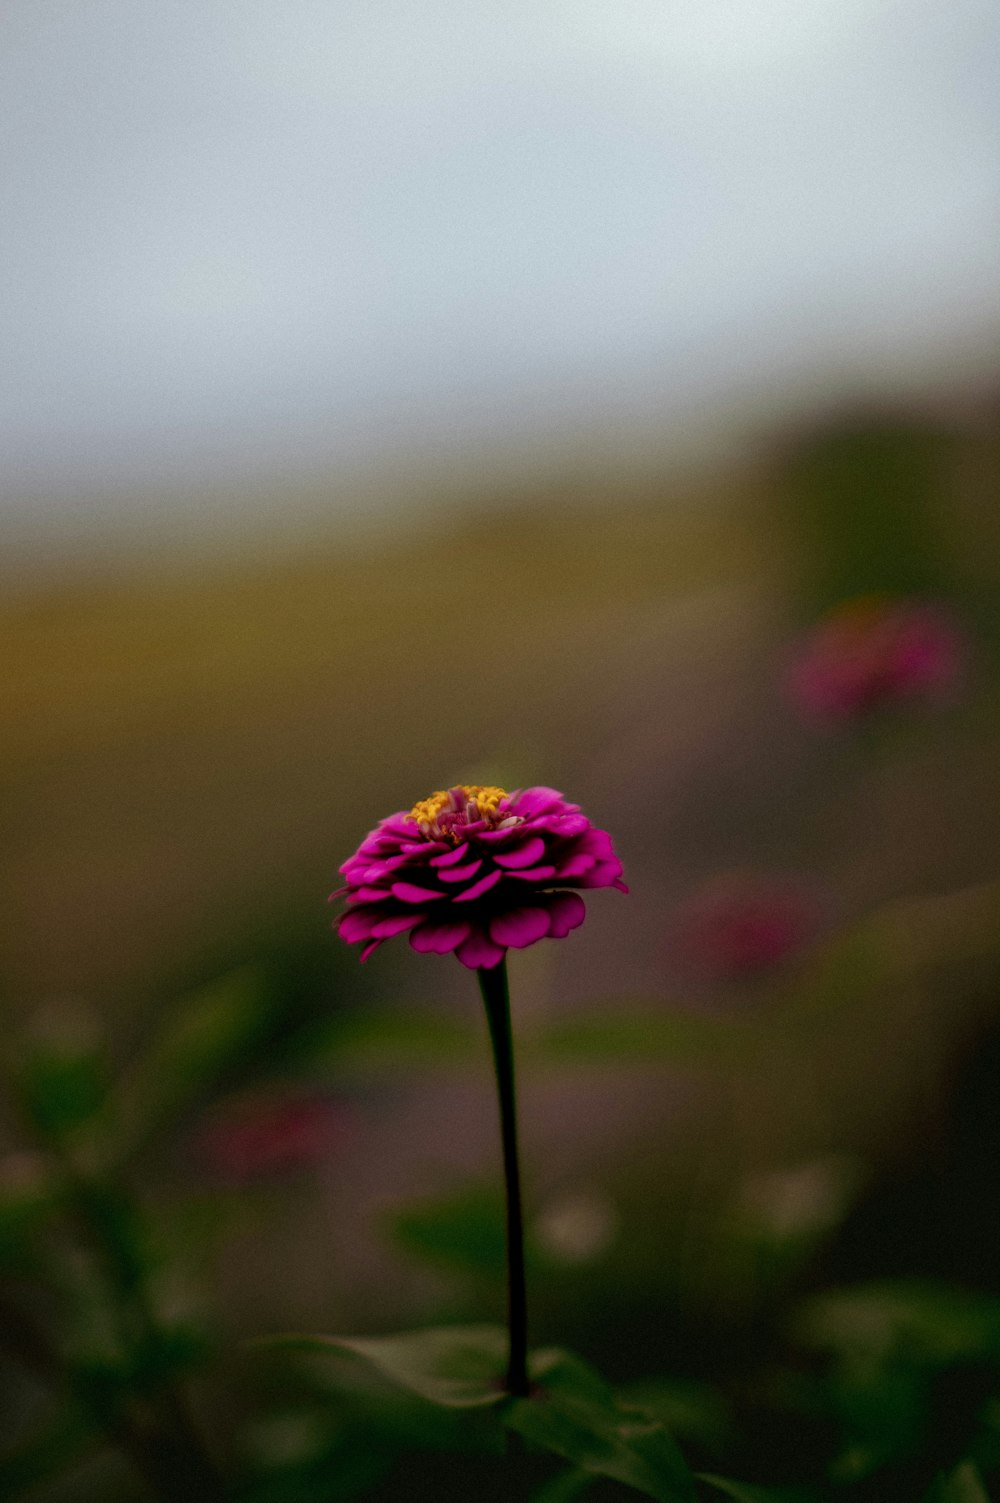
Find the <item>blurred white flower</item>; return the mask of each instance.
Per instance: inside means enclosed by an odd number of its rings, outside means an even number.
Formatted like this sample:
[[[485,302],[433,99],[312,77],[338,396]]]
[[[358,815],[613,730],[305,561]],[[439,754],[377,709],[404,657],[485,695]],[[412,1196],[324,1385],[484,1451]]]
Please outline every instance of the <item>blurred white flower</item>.
[[[740,1190],[737,1211],[740,1224],[751,1233],[778,1242],[813,1238],[837,1226],[847,1211],[862,1178],[861,1166],[855,1158],[845,1154],[830,1154],[786,1169],[757,1172],[747,1177]]]
[[[608,1251],[616,1237],[620,1220],[616,1207],[608,1196],[597,1190],[582,1189],[552,1199],[537,1215],[532,1229],[535,1242],[553,1261],[565,1264],[582,1265],[596,1261]]]

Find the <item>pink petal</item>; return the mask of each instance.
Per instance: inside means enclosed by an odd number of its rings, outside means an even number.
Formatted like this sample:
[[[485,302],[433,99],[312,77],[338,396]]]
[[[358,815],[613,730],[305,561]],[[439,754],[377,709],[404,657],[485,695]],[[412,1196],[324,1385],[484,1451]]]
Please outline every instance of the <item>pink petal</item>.
[[[431,952],[441,954],[450,953],[471,934],[472,926],[468,921],[423,922],[410,935],[409,943],[415,951],[424,953]]]
[[[444,893],[411,883],[400,881],[392,884],[391,891],[393,896],[406,903],[422,903],[438,900],[444,897]]]
[[[511,812],[520,816],[543,814],[557,808],[567,811],[571,809],[575,812],[577,806],[568,806],[562,794],[556,790],[545,786],[536,786],[524,790],[511,801]]]
[[[548,934],[550,925],[549,913],[545,908],[524,906],[490,920],[490,937],[497,943],[508,947],[521,948],[529,946]]]
[[[380,915],[370,908],[356,911],[350,911],[343,915],[339,921],[338,930],[340,937],[348,943],[356,943],[363,940],[368,940],[372,937],[374,930],[374,925]]]
[[[541,882],[547,880],[555,875],[556,869],[554,865],[548,864],[527,869],[510,871],[507,875],[517,879],[532,882]]]
[[[581,813],[571,813],[571,814],[547,816],[540,821],[543,828],[549,829],[565,838],[575,837],[584,834],[592,828],[589,819]]]
[[[491,871],[481,878],[470,887],[456,895],[453,901],[457,903],[471,901],[479,897],[489,890],[499,882],[504,873],[497,869]]]
[[[579,926],[585,919],[586,911],[583,899],[577,893],[560,893],[555,895],[548,901],[549,923],[549,938],[563,938],[573,929]]]
[[[374,862],[361,873],[361,880],[369,883],[378,882],[393,871],[407,864],[409,858],[401,855],[397,855]]]
[[[483,864],[480,858],[461,865],[453,866],[438,873],[440,881],[447,883],[466,881],[475,876]]]
[[[494,943],[479,930],[475,930],[459,947],[456,952],[458,959],[469,968],[474,969],[482,968],[487,969],[492,968],[502,961],[506,952],[504,948]]]
[[[592,855],[582,852],[573,855],[562,861],[557,861],[557,872],[560,880],[581,876],[591,870],[596,865],[596,858]]]
[[[405,838],[412,837],[416,829],[414,822],[405,812],[401,811],[396,814],[387,817],[380,822],[379,829],[385,833]]]
[[[518,845],[508,852],[499,854],[494,858],[498,866],[510,870],[533,866],[545,855],[545,841],[535,835],[523,843]]]
[[[592,828],[580,838],[579,849],[588,853],[601,860],[608,860],[615,859],[611,837],[606,831]]]
[[[389,891],[387,887],[382,887],[363,885],[351,889],[351,901],[355,903],[377,903],[384,902],[389,896]]]
[[[364,963],[369,957],[384,941],[376,939],[365,946],[360,955],[360,963]]]
[[[616,859],[612,861],[599,861],[591,871],[574,880],[581,888],[597,888],[617,885],[622,873],[621,863]]]
[[[417,912],[399,915],[393,915],[381,919],[372,926],[372,935],[380,939],[386,939],[412,928],[421,922],[423,916]]]
[[[436,868],[449,867],[465,859],[468,853],[466,843],[460,843],[453,848],[446,850],[443,854],[433,857],[430,864]]]

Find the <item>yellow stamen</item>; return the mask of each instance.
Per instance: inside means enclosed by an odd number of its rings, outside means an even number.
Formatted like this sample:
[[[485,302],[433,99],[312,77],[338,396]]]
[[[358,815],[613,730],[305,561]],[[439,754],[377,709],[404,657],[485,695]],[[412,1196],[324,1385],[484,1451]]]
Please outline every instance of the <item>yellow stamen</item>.
[[[437,791],[427,798],[415,804],[407,817],[420,825],[426,824],[433,827],[436,823],[439,815],[446,811],[455,809],[452,791],[464,795],[466,802],[474,802],[482,815],[489,815],[495,812],[500,801],[508,797],[506,790],[496,786],[458,785],[455,790]]]

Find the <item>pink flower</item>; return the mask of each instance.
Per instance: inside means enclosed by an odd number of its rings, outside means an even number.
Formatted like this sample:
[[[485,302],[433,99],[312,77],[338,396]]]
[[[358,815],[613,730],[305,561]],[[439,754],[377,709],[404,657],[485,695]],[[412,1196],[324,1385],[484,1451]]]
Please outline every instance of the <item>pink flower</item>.
[[[875,596],[848,601],[829,613],[811,632],[789,674],[789,690],[803,709],[825,718],[856,718],[883,705],[906,700],[939,698],[954,684],[962,664],[962,644],[958,631],[942,611],[926,604]]]
[[[324,1159],[344,1130],[346,1120],[341,1110],[328,1101],[304,1095],[253,1093],[221,1103],[198,1133],[196,1141],[200,1158],[221,1178],[242,1182],[308,1167]]]
[[[438,793],[382,821],[340,869],[347,884],[332,897],[346,894],[347,910],[337,921],[340,935],[349,943],[363,943],[362,960],[388,938],[409,931],[411,947],[418,952],[453,953],[470,969],[489,969],[501,963],[508,948],[524,948],[545,937],[562,938],[584,921],[585,905],[575,888],[625,887],[621,880],[622,868],[607,833],[594,827],[578,808],[549,787],[534,787],[508,794],[502,788],[462,785]]]
[[[813,896],[788,882],[735,873],[714,880],[693,896],[677,915],[671,947],[686,972],[708,981],[731,981],[767,972],[805,947],[819,929],[819,906]]]

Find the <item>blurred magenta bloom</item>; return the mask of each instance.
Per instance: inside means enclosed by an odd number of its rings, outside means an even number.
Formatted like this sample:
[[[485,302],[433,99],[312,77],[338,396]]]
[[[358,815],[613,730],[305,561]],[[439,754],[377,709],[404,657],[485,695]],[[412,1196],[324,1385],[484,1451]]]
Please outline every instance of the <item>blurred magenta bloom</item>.
[[[466,967],[488,969],[500,964],[509,948],[524,948],[546,937],[562,938],[584,921],[586,905],[574,889],[612,887],[626,891],[609,834],[594,827],[581,810],[549,787],[533,787],[510,794],[498,787],[462,785],[432,795],[412,808],[384,819],[340,869],[347,884],[332,897],[346,895],[348,910],[337,920],[340,936],[349,943],[363,943],[362,961],[387,938],[409,931],[411,947],[418,952],[454,953]]]
[[[700,980],[717,981],[739,980],[770,971],[805,948],[819,930],[819,905],[816,898],[791,881],[738,874],[717,878],[688,900],[676,916],[670,948],[686,973]]]
[[[324,1160],[344,1133],[348,1120],[343,1110],[330,1101],[310,1096],[259,1092],[238,1097],[218,1105],[196,1136],[197,1156],[219,1177],[240,1183],[306,1168]]]
[[[816,625],[807,638],[789,674],[789,689],[796,702],[809,713],[828,719],[858,717],[882,706],[906,700],[941,698],[956,682],[962,665],[963,645],[959,632],[943,610],[925,603],[881,597],[865,597],[840,604]]]

